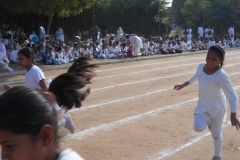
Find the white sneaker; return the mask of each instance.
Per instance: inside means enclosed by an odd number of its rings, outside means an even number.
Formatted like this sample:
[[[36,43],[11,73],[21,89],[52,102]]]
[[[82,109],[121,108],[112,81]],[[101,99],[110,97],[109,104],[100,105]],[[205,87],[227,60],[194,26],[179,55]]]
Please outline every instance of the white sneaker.
[[[65,128],[69,130],[71,134],[73,134],[75,130],[75,128],[72,120],[70,116],[68,115],[64,116],[65,120],[66,118]]]

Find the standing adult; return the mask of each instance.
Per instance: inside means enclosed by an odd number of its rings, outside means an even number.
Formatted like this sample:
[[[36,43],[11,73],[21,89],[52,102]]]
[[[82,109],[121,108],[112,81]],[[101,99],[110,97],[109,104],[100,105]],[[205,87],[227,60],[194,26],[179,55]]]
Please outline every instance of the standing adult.
[[[209,25],[204,31],[204,37],[208,39],[209,39],[209,34],[210,36],[209,32],[211,32]]]
[[[138,53],[141,48],[143,48],[142,40],[136,35],[132,34],[130,35],[126,35],[126,38],[129,39],[129,40],[132,44],[134,48],[134,56],[137,57]]]
[[[41,22],[39,25],[39,42],[42,43],[44,38],[45,33],[45,29],[43,28]]]
[[[99,36],[98,37],[99,31],[100,30],[97,25],[95,25],[94,28],[94,39],[98,40]]]
[[[61,40],[60,36],[61,37],[60,27],[56,30],[55,34],[55,38],[58,40]]]
[[[60,33],[60,39],[63,43],[64,41],[64,36],[63,27],[59,27]]]
[[[214,28],[213,26],[211,30],[210,28],[211,31],[208,33],[210,33],[209,38],[214,38]]]
[[[190,25],[187,30],[187,42],[191,42],[192,34],[192,28],[191,30]]]
[[[121,27],[119,27],[117,31],[117,39],[116,37],[117,41],[120,41],[121,37],[122,37],[124,32],[123,31]]]
[[[203,36],[203,26],[202,24],[199,28],[198,26],[198,38],[202,38]]]
[[[231,26],[228,31],[230,39],[231,39],[232,43],[234,42],[234,26]]]

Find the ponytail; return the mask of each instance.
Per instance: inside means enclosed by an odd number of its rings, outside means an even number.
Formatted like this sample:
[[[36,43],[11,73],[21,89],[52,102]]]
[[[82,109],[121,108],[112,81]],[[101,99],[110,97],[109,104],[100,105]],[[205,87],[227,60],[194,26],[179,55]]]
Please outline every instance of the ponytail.
[[[90,89],[88,87],[88,89],[84,91],[80,91],[79,89],[80,89],[91,83],[91,80],[95,74],[93,69],[97,68],[97,65],[92,64],[88,64],[91,59],[91,58],[82,57],[76,60],[68,70],[67,73],[62,74],[54,79],[51,83],[48,91],[53,93],[55,95],[57,103],[63,108],[67,111],[71,109],[72,109],[74,105],[76,108],[80,108],[82,104],[81,103],[89,94],[90,93]]]

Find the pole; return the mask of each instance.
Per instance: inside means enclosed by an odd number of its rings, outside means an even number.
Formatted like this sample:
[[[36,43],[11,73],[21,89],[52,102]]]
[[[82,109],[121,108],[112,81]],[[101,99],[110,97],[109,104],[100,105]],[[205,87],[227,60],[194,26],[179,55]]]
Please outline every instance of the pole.
[[[204,0],[204,25],[205,23],[205,16],[206,4],[206,0]]]
[[[160,0],[159,1],[159,10],[158,8],[159,12],[159,38],[160,36]]]
[[[93,15],[92,19],[93,17],[93,36],[92,40],[93,44],[93,56],[94,54],[94,45],[95,41],[94,37],[95,39],[94,34],[94,0],[92,0],[92,6],[93,10],[92,8]]]

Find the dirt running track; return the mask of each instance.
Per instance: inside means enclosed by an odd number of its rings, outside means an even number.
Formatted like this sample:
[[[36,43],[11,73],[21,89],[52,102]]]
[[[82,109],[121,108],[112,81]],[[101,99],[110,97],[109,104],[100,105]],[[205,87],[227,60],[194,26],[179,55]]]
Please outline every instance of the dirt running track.
[[[63,137],[62,143],[67,147],[73,148],[83,157],[88,160],[141,160],[145,159],[150,160],[210,160],[213,155],[213,141],[208,129],[201,133],[196,133],[193,129],[193,115],[194,109],[197,103],[198,85],[194,84],[187,87],[180,91],[173,91],[173,85],[184,82],[195,72],[199,63],[205,61],[205,54],[194,55],[166,58],[100,66],[96,71],[97,75],[93,80],[91,87],[92,91],[81,109],[75,109],[69,112],[76,126],[76,134],[70,135],[66,129],[61,129],[60,133]],[[224,126],[223,131],[224,142],[223,147],[223,160],[240,160],[240,133],[228,123]],[[239,51],[227,51],[225,64],[224,68],[229,75],[232,83],[236,88],[239,98],[240,96],[240,55]],[[25,80],[23,76],[1,77],[0,83]],[[58,70],[45,72],[45,77],[55,76],[67,70]],[[13,83],[13,85],[22,85],[22,83]],[[0,92],[4,91],[1,88]]]

